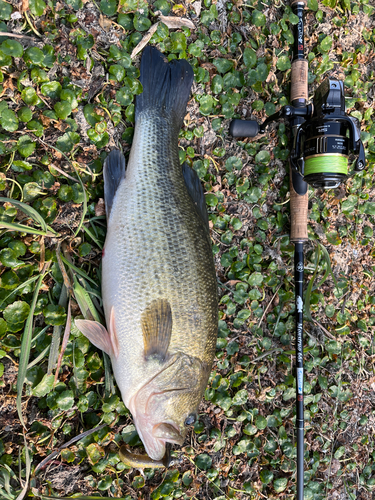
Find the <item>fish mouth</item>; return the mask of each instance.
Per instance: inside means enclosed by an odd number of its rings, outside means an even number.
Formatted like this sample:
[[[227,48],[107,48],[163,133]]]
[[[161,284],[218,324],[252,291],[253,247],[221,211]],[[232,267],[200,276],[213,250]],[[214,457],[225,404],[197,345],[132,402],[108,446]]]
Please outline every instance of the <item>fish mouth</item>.
[[[165,442],[163,443],[172,443],[176,444],[181,445],[183,444],[184,438],[177,427],[177,426],[172,423],[168,422],[163,422],[153,426],[152,435],[157,439]]]

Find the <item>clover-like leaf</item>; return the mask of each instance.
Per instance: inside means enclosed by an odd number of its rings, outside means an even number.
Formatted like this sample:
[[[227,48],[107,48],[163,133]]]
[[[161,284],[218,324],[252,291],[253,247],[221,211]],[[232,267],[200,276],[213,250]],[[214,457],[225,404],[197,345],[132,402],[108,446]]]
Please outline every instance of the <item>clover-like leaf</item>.
[[[22,45],[17,41],[15,40],[9,39],[4,41],[3,41],[0,46],[0,50],[6,55],[19,58],[20,57],[22,57],[23,53],[24,53]]]
[[[43,310],[43,314],[45,318],[45,322],[48,324],[55,326],[61,325],[65,324],[66,318],[66,313],[64,308],[60,305],[48,304]]]

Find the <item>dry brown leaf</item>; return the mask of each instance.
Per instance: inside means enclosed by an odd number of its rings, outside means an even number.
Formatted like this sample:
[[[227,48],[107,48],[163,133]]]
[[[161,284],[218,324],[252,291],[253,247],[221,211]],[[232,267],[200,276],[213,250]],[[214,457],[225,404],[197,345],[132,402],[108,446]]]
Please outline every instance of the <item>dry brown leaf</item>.
[[[192,3],[192,7],[193,7],[197,16],[199,17],[201,12],[202,6],[202,2],[199,0]]]
[[[109,31],[112,25],[112,21],[108,18],[100,14],[99,20],[99,24],[104,31]]]
[[[145,47],[155,32],[159,23],[159,21],[152,26],[143,38],[132,51],[131,56],[132,59]]]
[[[22,0],[20,7],[20,11],[23,12],[27,11],[29,8],[29,0]]]
[[[103,198],[99,198],[98,202],[95,206],[95,214],[96,216],[100,216],[105,215],[105,203]]]
[[[180,28],[184,26],[194,30],[195,26],[192,21],[189,20],[185,18],[172,16],[165,16],[160,13],[159,16],[159,21],[165,24],[168,28],[173,29],[175,29]],[[156,14],[157,14],[161,11],[157,11]]]

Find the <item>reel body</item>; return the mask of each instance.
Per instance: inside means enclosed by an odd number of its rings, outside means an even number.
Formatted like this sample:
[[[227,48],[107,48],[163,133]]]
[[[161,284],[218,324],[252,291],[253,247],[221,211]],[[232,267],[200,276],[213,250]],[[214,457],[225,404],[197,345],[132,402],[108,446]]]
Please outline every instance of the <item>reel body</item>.
[[[304,181],[316,188],[332,189],[337,187],[348,178],[348,159],[351,152],[357,155],[355,170],[359,171],[365,169],[365,158],[364,149],[360,136],[359,120],[346,114],[344,89],[343,82],[326,78],[317,90],[312,103],[302,107],[285,106],[276,113],[267,118],[264,123],[260,125],[255,121],[232,120],[229,131],[234,137],[254,137],[259,133],[264,133],[268,124],[283,118],[291,119],[299,116],[304,118],[304,122],[298,127],[290,157],[292,170],[299,173]]]
[[[356,170],[362,170],[365,166],[365,160],[364,149],[360,137],[359,123],[357,119],[346,114],[345,105],[344,87],[341,81],[325,79],[316,92],[313,104],[313,112],[299,128],[295,138],[294,146],[291,156],[291,165],[293,169],[301,174],[306,182],[316,188],[332,189],[337,187],[348,178],[348,159],[351,151],[358,155],[355,167]]]

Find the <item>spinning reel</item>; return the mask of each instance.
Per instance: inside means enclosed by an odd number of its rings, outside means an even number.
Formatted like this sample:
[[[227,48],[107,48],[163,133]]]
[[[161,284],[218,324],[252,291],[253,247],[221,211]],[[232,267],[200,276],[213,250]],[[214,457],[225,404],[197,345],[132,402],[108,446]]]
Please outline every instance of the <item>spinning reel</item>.
[[[364,149],[360,136],[359,120],[346,114],[344,88],[342,81],[333,80],[326,78],[317,90],[312,103],[302,107],[285,106],[269,117],[260,125],[255,121],[232,120],[229,131],[233,137],[254,137],[259,133],[264,133],[268,124],[283,118],[291,119],[297,117],[304,118],[304,123],[297,125],[298,129],[295,135],[294,144],[290,157],[291,168],[302,176],[305,182],[316,188],[332,189],[337,187],[349,177],[348,166],[348,159],[350,151],[357,156],[354,168],[357,172],[365,169],[365,156]]]

